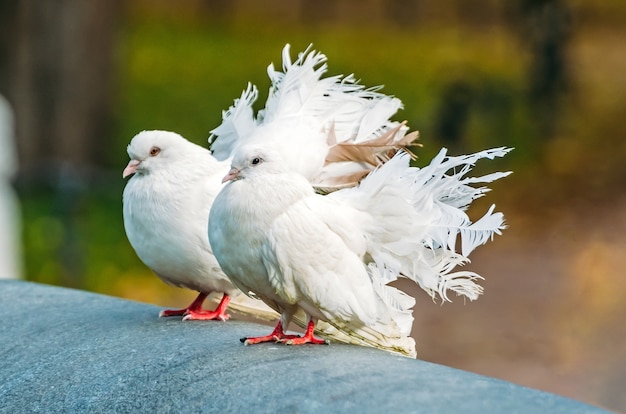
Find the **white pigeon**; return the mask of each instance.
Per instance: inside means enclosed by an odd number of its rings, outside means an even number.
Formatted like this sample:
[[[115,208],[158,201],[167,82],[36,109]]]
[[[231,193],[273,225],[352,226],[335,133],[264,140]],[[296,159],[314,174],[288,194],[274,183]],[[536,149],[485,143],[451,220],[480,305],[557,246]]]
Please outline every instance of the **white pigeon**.
[[[239,147],[232,161],[232,168],[224,178],[227,183],[215,200],[209,217],[209,238],[218,262],[235,286],[245,292],[251,292],[282,315],[272,334],[262,337],[241,339],[247,344],[271,341],[278,341],[294,344],[326,342],[313,336],[316,322],[324,321],[346,337],[357,338],[367,345],[415,356],[415,343],[410,337],[414,299],[387,284],[399,277],[411,278],[432,296],[448,300],[448,290],[475,300],[483,290],[475,281],[481,276],[469,271],[453,271],[454,267],[468,261],[467,255],[477,246],[483,244],[504,228],[504,217],[491,207],[481,219],[473,224],[464,211],[474,199],[484,194],[486,188],[473,188],[470,184],[491,182],[509,173],[496,173],[474,178],[465,176],[478,159],[500,157],[509,151],[504,148],[483,151],[473,155],[447,158],[443,149],[426,168],[409,167],[409,156],[402,152],[364,179],[358,187],[337,191],[325,196],[316,194],[307,180],[291,171],[289,165],[277,150],[253,144]],[[303,311],[308,318],[305,336],[301,337],[284,333],[293,315]],[[456,251],[456,241],[460,234],[461,254]]]
[[[199,295],[188,308],[162,311],[159,316],[185,315],[183,319],[228,319],[225,311],[231,296],[237,292],[219,267],[207,239],[208,215],[214,198],[222,186],[221,179],[230,168],[229,153],[243,142],[254,141],[298,157],[292,168],[326,191],[353,185],[367,173],[386,160],[393,151],[410,144],[417,138],[417,132],[405,135],[407,128],[404,124],[387,120],[401,107],[400,101],[358,85],[352,76],[323,78],[326,68],[324,55],[311,51],[301,54],[296,62],[292,63],[286,46],[284,52],[284,73],[270,69],[271,91],[264,113],[254,120],[251,106],[258,92],[251,85],[224,116],[224,123],[213,131],[213,150],[222,160],[218,161],[208,150],[191,143],[175,133],[162,131],[144,131],[133,138],[127,150],[131,159],[123,173],[124,178],[133,174],[124,191],[123,200],[124,224],[128,239],[142,261],[168,284],[198,291]],[[276,314],[264,305],[260,310],[252,303],[231,303],[241,312],[254,314],[264,319],[275,319]],[[201,309],[205,298],[212,292],[223,292],[223,297],[215,312]]]
[[[140,259],[165,282],[171,285],[191,289],[200,292],[196,300],[187,308],[176,310],[163,310],[159,316],[185,315],[185,319],[229,319],[225,311],[231,296],[237,292],[220,268],[212,252],[205,234],[208,209],[222,186],[218,178],[228,170],[228,166],[214,159],[208,150],[190,142],[175,133],[163,131],[144,131],[134,137],[127,149],[131,159],[123,173],[123,177],[133,175],[126,185],[123,195],[123,208],[124,224],[127,236]],[[210,292],[224,292],[221,302],[215,311],[206,311],[202,309],[203,302]]]

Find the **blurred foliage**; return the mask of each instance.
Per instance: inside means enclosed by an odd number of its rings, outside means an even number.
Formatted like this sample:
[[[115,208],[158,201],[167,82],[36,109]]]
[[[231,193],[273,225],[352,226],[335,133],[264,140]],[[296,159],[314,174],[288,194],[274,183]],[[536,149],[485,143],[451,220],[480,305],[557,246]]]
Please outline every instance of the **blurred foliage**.
[[[316,49],[324,52],[329,57],[329,75],[353,73],[367,85],[385,85],[384,92],[397,96],[403,100],[406,109],[398,115],[431,138],[440,96],[452,83],[463,83],[472,88],[475,95],[479,129],[469,128],[467,140],[473,148],[487,145],[524,144],[525,128],[519,128],[523,117],[524,105],[517,97],[523,93],[524,59],[511,34],[500,28],[468,34],[462,27],[439,27],[409,31],[391,27],[385,29],[348,26],[314,26],[304,30],[301,26],[282,25],[279,34],[271,24],[264,26],[222,26],[208,23],[161,19],[139,19],[124,30],[120,59],[122,63],[120,101],[118,108],[119,132],[117,145],[122,145],[139,130],[153,128],[176,130],[191,140],[205,145],[210,129],[219,124],[222,110],[227,109],[250,81],[260,87],[261,95],[257,107],[264,101],[269,85],[265,71],[269,63],[280,65],[280,52],[285,43],[292,43],[292,57],[312,43]],[[437,152],[433,144],[430,153]]]

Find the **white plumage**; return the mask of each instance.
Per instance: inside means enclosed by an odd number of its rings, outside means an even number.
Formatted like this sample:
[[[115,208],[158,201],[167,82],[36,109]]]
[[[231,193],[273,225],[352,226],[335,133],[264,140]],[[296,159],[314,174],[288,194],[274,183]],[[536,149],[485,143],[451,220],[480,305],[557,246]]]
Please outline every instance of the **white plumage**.
[[[123,200],[124,223],[128,239],[142,261],[168,284],[199,291],[199,297],[186,309],[161,311],[162,316],[186,314],[185,319],[226,319],[225,309],[231,296],[237,292],[219,267],[207,239],[208,214],[214,199],[221,187],[221,178],[228,172],[230,152],[243,143],[256,142],[283,153],[293,161],[290,167],[327,191],[353,185],[366,174],[388,158],[390,151],[411,144],[417,137],[417,133],[405,135],[407,128],[402,124],[387,120],[401,105],[400,101],[360,86],[351,76],[322,78],[326,71],[325,56],[314,51],[305,52],[292,64],[286,45],[283,55],[284,72],[277,72],[270,66],[271,93],[265,109],[255,118],[251,106],[258,93],[251,85],[225,114],[223,123],[213,131],[213,153],[186,140],[177,134],[163,131],[144,131],[133,138],[127,150],[131,160],[123,173],[124,177],[132,175],[124,191]],[[224,292],[223,300],[214,312],[202,310],[202,303],[209,292]],[[254,303],[235,303],[238,310],[255,314],[259,311],[263,319],[277,316],[267,308],[257,310]]]
[[[363,177],[385,161],[398,149],[412,145],[417,138],[417,132],[405,135],[408,129],[404,124],[388,120],[403,106],[399,99],[379,93],[380,87],[366,88],[358,83],[353,75],[321,78],[327,72],[326,56],[309,48],[292,63],[289,53],[289,44],[283,50],[283,72],[276,71],[272,64],[268,68],[271,85],[265,108],[255,118],[252,107],[258,96],[257,88],[250,84],[229,110],[224,112],[222,124],[213,130],[211,138],[213,155],[219,160],[227,160],[237,146],[252,143],[258,143],[279,152],[289,169],[302,175],[310,181],[314,187],[324,191],[353,186]]]
[[[187,288],[200,292],[198,299],[187,308],[179,310],[163,310],[159,316],[185,315],[185,319],[228,319],[225,309],[231,296],[238,293],[218,265],[206,237],[207,215],[214,199],[221,187],[220,178],[228,169],[227,163],[216,161],[207,150],[186,140],[178,134],[164,131],[144,131],[133,138],[127,150],[131,159],[122,176],[134,175],[126,185],[123,195],[123,208],[124,224],[127,236],[140,259],[165,282],[173,286]],[[202,303],[210,292],[224,293],[222,307],[215,312],[202,310]]]
[[[411,309],[414,299],[387,284],[399,277],[411,278],[432,296],[448,300],[448,290],[475,300],[482,290],[475,282],[480,276],[470,271],[453,271],[455,267],[467,261],[466,255],[504,228],[503,215],[490,210],[473,225],[463,210],[475,199],[485,192],[486,188],[473,188],[469,184],[490,182],[509,173],[498,173],[472,179],[465,176],[478,159],[502,156],[509,150],[501,148],[461,157],[445,157],[445,149],[426,167],[421,169],[409,167],[409,155],[401,153],[365,178],[358,187],[338,191],[326,196],[315,194],[308,181],[293,172],[279,151],[252,143],[240,148],[234,156],[231,169],[223,180],[230,181],[218,195],[209,215],[209,238],[219,264],[234,284],[245,292],[252,292],[282,315],[275,330],[267,337],[246,339],[248,344],[279,339],[289,343],[320,342],[312,336],[316,321],[324,321],[332,326],[335,338],[377,347],[414,356],[414,341],[409,337],[412,321]],[[307,334],[301,338],[285,335],[282,327],[287,327],[293,315],[302,311],[308,316]],[[460,236],[462,253],[456,252],[456,239]]]

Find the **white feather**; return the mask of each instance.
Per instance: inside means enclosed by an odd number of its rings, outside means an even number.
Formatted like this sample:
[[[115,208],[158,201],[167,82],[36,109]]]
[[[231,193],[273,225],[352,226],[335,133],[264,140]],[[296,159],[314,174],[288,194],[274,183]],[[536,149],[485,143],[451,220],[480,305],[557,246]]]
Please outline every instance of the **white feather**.
[[[317,187],[331,188],[338,184],[328,184],[361,171],[363,175],[377,167],[359,160],[346,160],[342,163],[324,162],[330,149],[337,144],[362,144],[397,128],[390,140],[391,147],[405,136],[409,128],[389,119],[403,106],[399,99],[377,92],[380,87],[366,88],[359,84],[353,75],[324,77],[328,69],[326,56],[309,47],[292,62],[289,51],[290,47],[285,45],[282,55],[282,71],[276,70],[273,64],[268,66],[268,74],[271,84],[266,106],[254,117],[252,105],[257,96],[256,89],[249,85],[242,95],[228,111],[224,112],[222,124],[211,131],[212,152],[219,159],[226,159],[236,146],[256,142],[261,142],[278,150],[291,169],[303,175]],[[373,146],[370,150],[374,159],[376,152],[381,150]]]
[[[427,167],[421,168],[410,168],[408,154],[399,154],[363,180],[360,186],[331,194],[329,197],[350,205],[371,215],[371,227],[365,230],[368,235],[368,252],[379,267],[389,270],[387,281],[393,280],[397,277],[408,277],[416,282],[433,297],[437,295],[444,300],[449,300],[446,292],[450,290],[474,300],[483,290],[473,282],[481,276],[471,272],[452,272],[455,267],[469,261],[468,256],[476,247],[485,243],[505,228],[503,214],[494,212],[494,205],[474,224],[464,211],[473,200],[483,194],[487,189],[483,187],[475,188],[468,184],[491,182],[510,173],[496,173],[478,177],[465,177],[477,160],[504,156],[511,149],[497,148],[470,155],[457,157],[446,157],[446,150],[442,149]],[[457,238],[461,243],[461,254],[456,252]]]
[[[211,147],[213,156],[218,160],[224,160],[229,158],[236,145],[240,142],[239,140],[251,134],[256,124],[254,117],[252,105],[258,97],[258,91],[256,87],[249,82],[247,87],[242,93],[241,97],[235,100],[233,105],[226,111],[222,113],[223,123],[213,130],[208,142],[213,142]],[[219,140],[214,139],[219,136]]]

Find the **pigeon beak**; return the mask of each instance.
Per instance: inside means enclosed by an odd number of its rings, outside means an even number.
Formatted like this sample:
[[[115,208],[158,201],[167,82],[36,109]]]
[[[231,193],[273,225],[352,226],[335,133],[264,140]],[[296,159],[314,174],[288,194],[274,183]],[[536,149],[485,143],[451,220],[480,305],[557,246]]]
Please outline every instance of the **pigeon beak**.
[[[239,178],[240,170],[239,170],[235,168],[231,168],[227,174],[226,174],[222,180],[222,183],[226,183],[228,181],[235,180]]]
[[[141,162],[137,160],[130,160],[130,161],[126,167],[123,171],[123,178],[127,178],[126,177],[135,173],[137,169]]]

